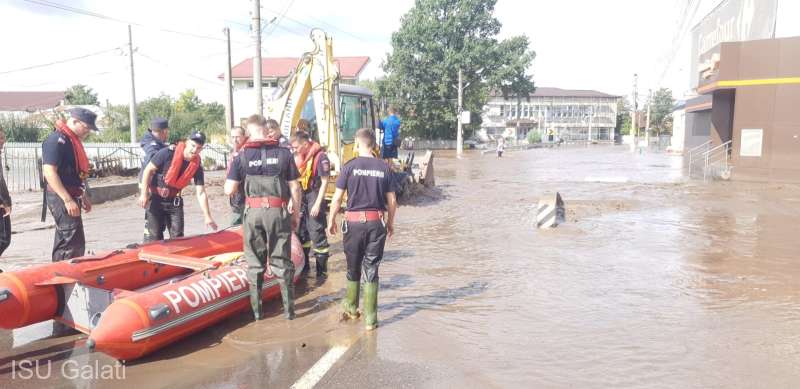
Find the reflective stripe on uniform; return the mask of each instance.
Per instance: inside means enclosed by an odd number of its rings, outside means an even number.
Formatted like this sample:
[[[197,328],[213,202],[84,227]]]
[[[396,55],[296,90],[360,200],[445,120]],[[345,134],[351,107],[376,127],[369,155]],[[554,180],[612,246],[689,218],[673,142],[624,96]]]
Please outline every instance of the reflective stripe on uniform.
[[[325,254],[329,253],[329,247],[326,247],[322,248],[313,248],[314,253]]]

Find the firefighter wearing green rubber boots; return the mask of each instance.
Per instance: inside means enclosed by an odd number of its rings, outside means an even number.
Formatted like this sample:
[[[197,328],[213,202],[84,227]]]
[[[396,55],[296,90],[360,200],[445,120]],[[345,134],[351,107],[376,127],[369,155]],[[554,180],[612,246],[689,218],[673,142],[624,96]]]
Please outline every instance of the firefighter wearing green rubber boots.
[[[300,193],[299,174],[289,149],[279,146],[280,130],[278,123],[273,120],[266,120],[260,115],[253,115],[247,119],[247,127],[250,137],[234,160],[225,184],[225,193],[229,196],[239,191],[239,183],[244,182],[245,207],[243,224],[244,228],[244,251],[248,266],[248,280],[250,284],[250,297],[255,319],[262,319],[262,302],[261,295],[266,267],[274,273],[279,282],[284,309],[285,317],[291,321],[294,317],[294,291],[293,278],[295,270],[291,257],[291,235],[299,223]],[[292,200],[292,213],[287,208],[290,196]]]
[[[370,331],[377,327],[378,268],[383,256],[386,239],[392,237],[394,230],[393,224],[396,210],[396,198],[391,168],[382,160],[375,158],[372,151],[375,146],[375,135],[372,129],[359,129],[356,134],[355,145],[358,156],[344,165],[336,181],[336,191],[332,200],[331,212],[328,220],[329,232],[333,236],[337,231],[336,216],[341,207],[341,201],[346,190],[348,196],[345,220],[342,225],[343,245],[347,263],[347,294],[342,304],[345,319],[356,319],[359,315],[357,310],[360,291],[360,282],[363,268],[364,283],[364,304],[363,308],[366,329]]]

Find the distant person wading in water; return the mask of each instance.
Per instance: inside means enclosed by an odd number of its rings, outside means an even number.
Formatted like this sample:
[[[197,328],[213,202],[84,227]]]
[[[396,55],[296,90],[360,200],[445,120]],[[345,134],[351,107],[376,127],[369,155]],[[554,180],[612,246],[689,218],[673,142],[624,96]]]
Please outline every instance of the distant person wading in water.
[[[498,158],[502,157],[503,151],[504,153],[505,143],[505,139],[502,137],[501,137],[497,139],[497,149],[496,147],[497,156]]]

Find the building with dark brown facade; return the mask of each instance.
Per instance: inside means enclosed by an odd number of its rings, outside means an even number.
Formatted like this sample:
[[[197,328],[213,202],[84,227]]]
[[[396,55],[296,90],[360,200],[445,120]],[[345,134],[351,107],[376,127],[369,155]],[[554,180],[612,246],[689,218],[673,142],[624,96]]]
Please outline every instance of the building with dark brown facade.
[[[698,110],[709,112],[711,121],[709,132],[712,147],[729,144],[728,158],[732,179],[784,182],[800,182],[800,37],[722,43],[702,55],[697,88],[698,93],[704,96],[696,102]],[[692,102],[687,102],[688,113]]]

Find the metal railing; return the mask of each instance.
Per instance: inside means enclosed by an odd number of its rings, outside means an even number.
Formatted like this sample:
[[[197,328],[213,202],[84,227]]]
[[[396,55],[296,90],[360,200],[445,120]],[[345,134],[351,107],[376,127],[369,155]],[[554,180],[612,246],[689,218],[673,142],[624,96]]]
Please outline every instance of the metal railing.
[[[2,166],[9,191],[15,192],[40,190],[41,174],[41,143],[10,142],[6,144],[2,154]],[[138,144],[126,143],[88,143],[83,145],[94,171],[102,171],[105,175],[136,171],[141,168],[143,152]],[[208,170],[226,169],[230,150],[225,146],[221,145],[207,144],[202,151],[203,167]]]
[[[688,150],[688,161],[689,177],[692,178],[695,170],[696,170],[695,164],[700,160],[705,161],[703,156],[711,147],[711,139],[702,144]]]
[[[731,142],[730,140],[708,150],[704,154],[703,179],[705,183],[709,177],[715,179],[719,178],[726,179],[730,178],[731,168],[729,161],[731,146]]]

